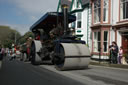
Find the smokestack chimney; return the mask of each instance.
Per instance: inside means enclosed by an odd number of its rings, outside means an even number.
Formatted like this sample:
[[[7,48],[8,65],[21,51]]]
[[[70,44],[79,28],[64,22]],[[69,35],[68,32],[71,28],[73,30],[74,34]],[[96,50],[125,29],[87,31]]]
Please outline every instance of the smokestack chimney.
[[[63,13],[63,17],[64,23],[63,21],[64,27],[64,35],[68,34],[67,33],[68,27],[68,5],[64,4],[62,5]]]

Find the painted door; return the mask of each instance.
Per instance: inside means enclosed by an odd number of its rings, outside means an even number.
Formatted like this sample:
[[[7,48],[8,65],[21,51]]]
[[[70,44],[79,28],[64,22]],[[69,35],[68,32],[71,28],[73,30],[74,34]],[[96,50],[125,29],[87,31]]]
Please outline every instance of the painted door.
[[[122,35],[122,45],[124,53],[127,53],[128,55],[128,35]]]

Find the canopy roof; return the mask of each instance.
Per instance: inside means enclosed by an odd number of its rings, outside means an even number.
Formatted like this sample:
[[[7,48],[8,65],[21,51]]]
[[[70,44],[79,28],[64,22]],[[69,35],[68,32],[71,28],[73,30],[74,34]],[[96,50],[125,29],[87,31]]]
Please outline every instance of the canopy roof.
[[[43,16],[34,24],[30,27],[31,32],[32,31],[37,31],[35,30],[39,29],[49,30],[57,26],[57,19],[59,23],[63,23],[63,14],[61,13],[53,12],[49,12],[47,13]],[[72,15],[69,15],[68,20],[69,24],[70,23],[76,20],[76,17]]]

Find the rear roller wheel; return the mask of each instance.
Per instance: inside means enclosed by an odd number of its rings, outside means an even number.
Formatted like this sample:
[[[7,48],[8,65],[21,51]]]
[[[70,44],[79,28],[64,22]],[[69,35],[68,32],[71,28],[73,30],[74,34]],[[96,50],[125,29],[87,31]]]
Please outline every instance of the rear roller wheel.
[[[38,54],[39,50],[41,47],[40,41],[33,41],[31,48],[31,62],[33,65],[37,65],[41,64],[41,59],[39,55]]]

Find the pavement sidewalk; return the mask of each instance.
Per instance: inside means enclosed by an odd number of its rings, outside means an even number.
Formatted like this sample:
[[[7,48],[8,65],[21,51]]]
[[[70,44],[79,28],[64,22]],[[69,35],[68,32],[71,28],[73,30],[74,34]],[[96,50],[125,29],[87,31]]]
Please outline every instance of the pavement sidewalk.
[[[105,66],[108,67],[112,67],[119,68],[128,69],[128,64],[110,64],[109,62],[105,61],[101,61],[101,62],[93,60],[91,60],[90,65]]]

